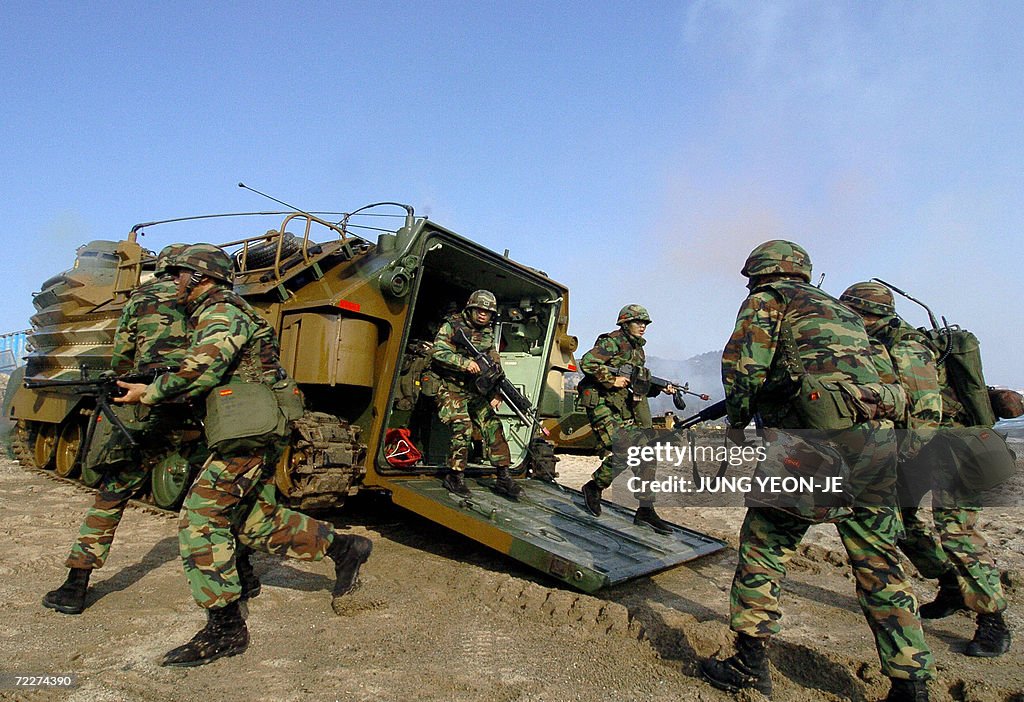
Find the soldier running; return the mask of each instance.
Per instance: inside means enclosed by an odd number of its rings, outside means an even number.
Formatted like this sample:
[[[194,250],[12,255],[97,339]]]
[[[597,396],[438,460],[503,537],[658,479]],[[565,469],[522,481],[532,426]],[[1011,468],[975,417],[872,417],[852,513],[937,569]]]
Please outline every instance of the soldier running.
[[[287,433],[283,414],[277,430],[258,436],[228,438],[211,447],[211,456],[194,482],[184,502],[179,525],[179,544],[185,572],[195,601],[209,614],[207,624],[187,643],[165,654],[161,666],[195,666],[244,652],[250,639],[239,605],[241,586],[235,560],[235,539],[256,550],[313,562],[330,555],[336,568],[335,598],[354,590],[359,570],[372,551],[372,541],[362,536],[337,534],[329,524],[278,505],[272,476]],[[279,364],[278,341],[272,328],[240,297],[231,290],[233,271],[231,259],[221,248],[205,243],[188,247],[175,260],[172,270],[176,277],[178,301],[186,307],[191,343],[177,373],[165,374],[150,385],[119,383],[127,392],[118,402],[157,405],[180,398],[207,398],[207,429],[209,442],[211,412],[210,393],[225,397],[243,390],[246,383],[277,386],[288,378]],[[251,406],[250,412],[281,412],[273,398],[274,407]]]
[[[934,661],[917,615],[917,601],[902,568],[896,543],[901,524],[895,505],[895,441],[891,421],[859,418],[828,386],[838,380],[854,388],[881,381],[870,360],[871,346],[860,318],[836,300],[810,284],[811,264],[807,251],[790,241],[773,240],[754,248],[742,270],[751,291],[739,310],[734,331],[723,353],[722,368],[731,438],[743,442],[743,429],[758,412],[765,427],[794,430],[813,429],[830,439],[851,468],[851,483],[856,500],[851,515],[835,523],[855,579],[858,599],[874,638],[883,673],[892,680],[886,702],[928,702],[926,682],[934,677]],[[779,598],[788,563],[812,521],[768,506],[748,508],[741,530],[738,563],[731,590],[731,628],[737,635],[735,655],[725,659],[707,659],[700,665],[703,676],[716,687],[732,691],[750,687],[770,696],[772,685],[766,650],[770,637],[779,632],[782,613]],[[835,405],[835,417],[821,417],[822,401]],[[814,383],[815,392],[801,392],[804,383]],[[805,403],[817,403],[814,410]]]

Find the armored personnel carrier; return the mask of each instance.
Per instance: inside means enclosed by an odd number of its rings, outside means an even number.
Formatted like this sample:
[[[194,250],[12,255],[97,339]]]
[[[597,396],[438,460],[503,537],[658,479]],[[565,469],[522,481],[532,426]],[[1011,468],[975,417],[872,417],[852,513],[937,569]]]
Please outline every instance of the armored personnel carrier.
[[[490,288],[499,299],[500,353],[507,377],[534,406],[537,420],[560,417],[563,404],[563,373],[575,369],[576,339],[568,333],[569,291],[544,273],[490,250],[402,207],[397,229],[356,224],[367,208],[343,216],[338,223],[307,212],[260,213],[281,217],[278,228],[221,244],[236,260],[235,287],[279,332],[282,363],[305,393],[307,408],[275,473],[279,492],[300,509],[332,509],[360,490],[382,490],[397,504],[507,554],[583,591],[590,591],[720,550],[722,542],[681,527],[667,537],[631,523],[632,512],[609,503],[599,520],[585,512],[579,492],[557,485],[550,445],[537,435],[538,425],[522,422],[505,404],[499,409],[512,450],[513,472],[525,490],[519,503],[493,494],[491,468],[476,463],[469,472],[470,499],[449,494],[438,481],[448,441],[447,429],[436,417],[425,353],[446,312],[461,308],[471,290]],[[96,398],[55,388],[28,388],[24,381],[94,377],[109,368],[113,335],[124,302],[135,287],[152,275],[156,257],[138,239],[166,221],[136,225],[122,241],[93,241],[79,248],[72,268],[45,281],[34,297],[30,353],[12,377],[4,403],[5,416],[16,422],[14,449],[21,462],[93,485],[101,479],[96,467],[82,468],[88,424],[97,417]],[[197,468],[175,454],[153,469],[152,498],[161,507],[176,509]],[[356,233],[374,231],[374,240]]]

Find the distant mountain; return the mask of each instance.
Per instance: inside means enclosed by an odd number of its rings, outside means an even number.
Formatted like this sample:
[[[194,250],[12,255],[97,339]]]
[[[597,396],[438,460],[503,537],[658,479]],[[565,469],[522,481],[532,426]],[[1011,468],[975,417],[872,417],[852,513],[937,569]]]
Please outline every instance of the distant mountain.
[[[688,384],[690,391],[709,395],[711,399],[705,402],[692,395],[686,395],[687,408],[684,412],[686,416],[696,413],[708,405],[724,398],[724,392],[721,380],[722,351],[709,351],[681,361],[648,356],[647,365],[653,375]],[[678,415],[682,414],[673,405],[671,397],[664,395],[651,399],[652,414],[659,415],[671,410]]]

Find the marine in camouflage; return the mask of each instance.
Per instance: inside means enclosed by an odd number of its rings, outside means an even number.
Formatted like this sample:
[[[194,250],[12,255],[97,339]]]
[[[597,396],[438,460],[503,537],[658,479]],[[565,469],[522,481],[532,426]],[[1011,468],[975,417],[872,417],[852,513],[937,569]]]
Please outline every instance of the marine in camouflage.
[[[910,409],[905,434],[900,446],[901,461],[899,465],[900,507],[905,533],[897,543],[924,578],[941,578],[950,572],[955,575],[965,607],[977,613],[1001,613],[1007,606],[997,567],[989,553],[986,540],[976,527],[980,511],[976,496],[963,488],[955,478],[955,469],[947,448],[939,442],[922,451],[943,421],[943,398],[939,369],[925,335],[897,317],[891,291],[880,283],[862,282],[849,287],[840,299],[864,317],[867,330],[872,339],[884,348],[894,369],[897,380],[907,391]],[[931,489],[934,530],[918,515],[920,500]]]
[[[257,550],[309,560],[323,559],[335,537],[330,525],[278,505],[272,480],[274,463],[280,451],[280,441],[267,436],[260,447],[244,441],[219,447],[204,466],[185,499],[179,527],[179,542],[185,573],[197,604],[208,609],[221,609],[239,598],[241,590],[234,556],[236,532],[240,543]],[[219,285],[191,295],[187,307],[191,344],[177,372],[163,375],[143,391],[142,402],[149,405],[185,398],[199,398],[219,386],[235,382],[273,382],[281,377],[277,339],[272,329],[246,302],[231,291]]]
[[[81,526],[78,538],[66,562],[67,567],[93,569],[103,567],[116,531],[129,500],[146,481],[155,462],[172,448],[189,419],[186,411],[179,407],[147,413],[143,431],[138,438],[140,445],[140,459],[137,464],[103,474],[98,493]],[[185,312],[175,302],[176,284],[170,277],[159,277],[134,289],[125,305],[115,335],[112,368],[118,374],[149,369],[154,366],[175,365],[181,361],[188,346]]]
[[[472,310],[477,308],[492,312],[493,295],[486,299],[480,294],[488,291],[476,291],[471,297],[465,310],[451,315],[443,322],[430,349],[431,367],[440,379],[437,395],[440,420],[451,428],[452,436],[447,458],[447,467],[452,471],[463,472],[468,464],[474,426],[480,433],[485,457],[494,467],[507,468],[511,465],[510,451],[502,423],[491,404],[498,396],[484,397],[478,391],[474,383],[475,376],[470,372],[471,357],[457,345],[454,339],[460,329],[466,333],[474,347],[501,365],[495,342],[495,327],[492,320],[482,326],[472,323]]]
[[[742,271],[750,278],[750,293],[740,308],[733,333],[723,353],[722,372],[729,422],[734,427],[745,427],[757,412],[767,428],[808,429],[792,400],[802,373],[856,385],[881,382],[878,372],[870,360],[873,350],[859,316],[810,283],[810,258],[802,248],[790,242],[771,241],[754,249]],[[848,553],[861,605],[874,637],[883,672],[892,679],[925,680],[934,677],[934,662],[917,615],[917,601],[901,567],[896,542],[901,523],[894,499],[896,445],[890,421],[859,422],[844,432],[838,448],[850,465],[856,499],[852,515],[836,525]],[[782,614],[779,597],[787,563],[808,528],[808,522],[771,508],[750,508],[741,531],[738,564],[731,591],[731,629],[748,636],[765,637],[778,633]],[[705,673],[723,670],[722,665],[704,666]]]
[[[616,445],[640,445],[650,440],[652,421],[648,398],[643,395],[637,395],[629,387],[615,387],[616,369],[624,365],[631,365],[637,368],[645,367],[646,359],[644,349],[646,338],[629,334],[627,326],[630,321],[649,319],[644,309],[638,305],[627,305],[620,313],[619,318],[628,317],[621,322],[619,329],[599,336],[593,348],[584,354],[579,365],[584,377],[577,389],[581,404],[585,409],[593,432],[605,456],[592,476],[599,489],[606,489],[626,468],[623,451],[613,450]],[[645,480],[653,479],[653,465],[642,461]],[[654,500],[645,496],[644,503]]]

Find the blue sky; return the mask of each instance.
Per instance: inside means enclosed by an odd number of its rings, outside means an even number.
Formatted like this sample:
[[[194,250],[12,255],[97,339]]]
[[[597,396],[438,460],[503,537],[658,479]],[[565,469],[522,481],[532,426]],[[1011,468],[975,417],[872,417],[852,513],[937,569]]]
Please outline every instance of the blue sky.
[[[725,345],[745,289],[738,271],[751,248],[769,238],[789,238],[807,247],[827,290],[838,295],[848,284],[877,275],[904,287],[981,338],[989,382],[1024,386],[1017,341],[1024,177],[1024,5],[1013,2],[844,3],[708,1],[700,2],[608,2],[82,3],[11,2],[0,5],[0,148],[4,304],[0,332],[26,327],[32,294],[45,278],[70,266],[75,246],[93,239],[120,238],[136,222],[198,213],[266,209],[269,203],[235,187],[240,180],[305,209],[348,210],[379,199],[404,201],[440,223],[551,274],[571,288],[571,329],[587,348],[626,302],[645,303],[656,320],[648,332],[650,354],[678,359]],[[157,228],[143,241],[153,249],[180,238],[222,240],[253,234],[209,225],[189,230]],[[919,309],[902,301],[899,308],[915,325],[926,321]]]

